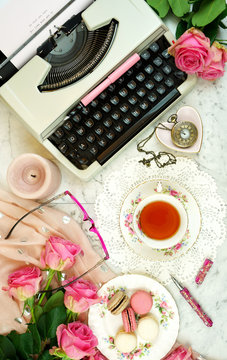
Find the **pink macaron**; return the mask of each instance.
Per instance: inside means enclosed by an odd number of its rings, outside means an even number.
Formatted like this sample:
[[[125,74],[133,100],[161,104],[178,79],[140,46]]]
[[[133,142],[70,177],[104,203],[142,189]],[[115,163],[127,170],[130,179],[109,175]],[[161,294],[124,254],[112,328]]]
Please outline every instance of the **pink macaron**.
[[[153,304],[153,300],[151,294],[146,291],[142,290],[138,290],[131,296],[130,303],[132,308],[135,312],[136,313],[142,315],[147,314],[151,309]]]
[[[132,308],[130,307],[128,308],[127,308],[122,312],[122,316],[123,324],[125,332],[134,332],[137,327],[136,319],[135,318],[135,314]]]

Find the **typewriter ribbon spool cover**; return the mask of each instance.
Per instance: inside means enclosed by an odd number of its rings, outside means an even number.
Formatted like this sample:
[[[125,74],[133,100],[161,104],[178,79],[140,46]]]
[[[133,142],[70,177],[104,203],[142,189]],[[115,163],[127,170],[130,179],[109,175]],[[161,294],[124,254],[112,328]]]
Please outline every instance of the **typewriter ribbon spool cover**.
[[[70,1],[70,6],[65,6],[64,11],[71,14],[66,21],[55,27],[55,32],[51,32],[48,37],[37,46],[37,52],[27,63],[0,87],[0,94],[3,99],[15,112],[19,116],[20,120],[36,139],[42,143],[50,152],[70,170],[82,179],[87,180],[110,160],[100,165],[99,161],[94,161],[86,167],[78,167],[64,156],[64,148],[61,153],[58,148],[52,144],[49,138],[69,116],[70,111],[87,95],[128,59],[135,54],[139,55],[152,43],[156,41],[163,35],[170,45],[174,39],[171,33],[161,20],[147,4],[144,0],[97,0],[92,3],[88,1]],[[190,75],[177,88],[178,95],[166,104],[166,108],[157,115],[155,121],[172,104],[184,95],[195,84],[195,77]],[[79,3],[80,12],[76,13],[72,8]],[[61,17],[61,12],[58,8],[58,12]],[[1,63],[4,59],[0,58]]]

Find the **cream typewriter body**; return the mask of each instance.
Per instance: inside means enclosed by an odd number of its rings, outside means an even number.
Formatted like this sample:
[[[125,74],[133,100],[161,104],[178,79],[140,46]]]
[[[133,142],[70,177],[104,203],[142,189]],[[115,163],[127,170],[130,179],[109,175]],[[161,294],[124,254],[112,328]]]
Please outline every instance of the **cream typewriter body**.
[[[171,45],[173,37],[168,29],[151,9],[144,0],[97,0],[82,12],[80,26],[85,26],[89,33],[101,28],[107,28],[107,34],[103,41],[109,41],[108,46],[98,60],[96,54],[96,64],[75,81],[63,82],[59,88],[47,89],[43,86],[52,66],[50,62],[38,55],[35,56],[29,61],[9,80],[0,89],[0,94],[3,99],[17,114],[25,126],[40,143],[45,147],[63,164],[76,175],[82,179],[87,180],[110,161],[128,143],[134,139],[142,129],[137,130],[133,136],[126,141],[102,161],[95,159],[86,165],[86,158],[80,154],[89,146],[89,128],[102,146],[104,142],[110,141],[110,146],[114,145],[114,138],[115,134],[119,137],[123,127],[127,127],[130,117],[125,118],[127,112],[131,111],[132,122],[136,117],[136,108],[132,108],[133,104],[127,101],[125,93],[117,88],[118,93],[109,94],[115,85],[109,89],[107,85],[115,84],[111,80],[111,74],[116,74],[116,70],[120,68],[121,78],[125,79],[122,69],[125,63],[129,78],[127,84],[142,84],[136,88],[138,97],[143,103],[138,105],[138,111],[144,111],[145,107],[152,108],[151,94],[156,94],[148,88],[148,82],[152,86],[148,77],[149,72],[144,71],[144,64],[142,70],[137,66],[136,83],[131,77],[130,68],[127,64],[127,59],[134,59],[132,69],[136,66],[142,53],[147,62],[145,68],[152,73],[151,65],[157,66],[146,58],[155,50],[155,46],[149,50],[149,46],[156,43],[163,36]],[[155,115],[154,121],[193,86],[195,82],[195,77],[189,75],[177,88],[178,95],[170,99],[169,103]],[[87,100],[88,95],[101,84],[102,92],[97,92],[97,98],[103,95],[103,101],[100,106],[104,109],[104,113],[100,115],[99,109],[95,109],[95,98],[91,94],[91,101]],[[158,88],[162,97],[161,91],[168,90],[168,67],[167,63],[158,65],[158,56],[151,61],[156,61],[157,65],[167,71],[165,72],[154,70],[163,77],[167,85]],[[78,141],[81,129],[88,127],[87,137],[73,148],[73,137],[70,138],[70,129],[73,125],[72,134]],[[102,127],[97,128],[100,120],[97,116],[107,116],[109,104],[114,106],[108,115],[110,121],[102,123]],[[78,111],[83,111],[84,115],[83,123],[75,123],[75,112],[79,103]],[[111,103],[114,96],[120,98],[119,112],[116,108],[117,104]],[[51,136],[56,133],[59,140],[55,145],[53,142]],[[67,139],[61,139],[61,128],[66,131]],[[94,153],[100,151],[99,144],[92,147]],[[158,86],[160,80],[157,75],[152,81]],[[112,120],[114,128],[112,132],[108,131]],[[125,92],[133,90],[123,84]],[[77,162],[76,156],[82,156],[82,161]],[[122,126],[115,122],[123,119]],[[143,74],[147,76],[143,85]],[[86,65],[92,65],[90,59]],[[146,122],[144,128],[148,126],[150,122]],[[108,32],[112,34],[108,40]],[[106,91],[108,99],[104,99]],[[102,136],[105,141],[100,143]],[[143,94],[142,90],[149,92]],[[77,115],[77,120],[81,116]],[[70,150],[70,155],[66,156]],[[112,31],[110,28],[112,22]]]

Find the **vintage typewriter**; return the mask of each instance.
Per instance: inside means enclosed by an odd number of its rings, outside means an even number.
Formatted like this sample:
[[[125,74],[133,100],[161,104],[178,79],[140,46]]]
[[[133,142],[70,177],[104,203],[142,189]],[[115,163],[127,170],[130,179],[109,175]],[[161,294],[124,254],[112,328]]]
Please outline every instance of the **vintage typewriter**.
[[[105,165],[152,122],[156,120],[173,104],[192,88],[196,77],[187,75],[175,67],[174,59],[166,52],[174,38],[166,26],[144,0],[97,0],[80,13],[74,14],[45,41],[37,48],[37,55],[30,60],[0,88],[0,95],[18,115],[26,127],[60,162],[81,179],[87,180]]]

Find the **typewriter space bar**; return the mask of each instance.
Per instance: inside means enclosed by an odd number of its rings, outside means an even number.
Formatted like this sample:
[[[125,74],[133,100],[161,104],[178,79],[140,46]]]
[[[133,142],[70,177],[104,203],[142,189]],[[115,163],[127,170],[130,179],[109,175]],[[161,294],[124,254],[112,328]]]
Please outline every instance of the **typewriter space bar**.
[[[147,125],[158,115],[165,109],[175,100],[181,95],[177,89],[173,89],[172,91],[150,110],[140,119],[136,123],[130,127],[128,131],[127,131],[113,143],[102,153],[97,157],[97,161],[102,165],[107,161],[137,134]]]

